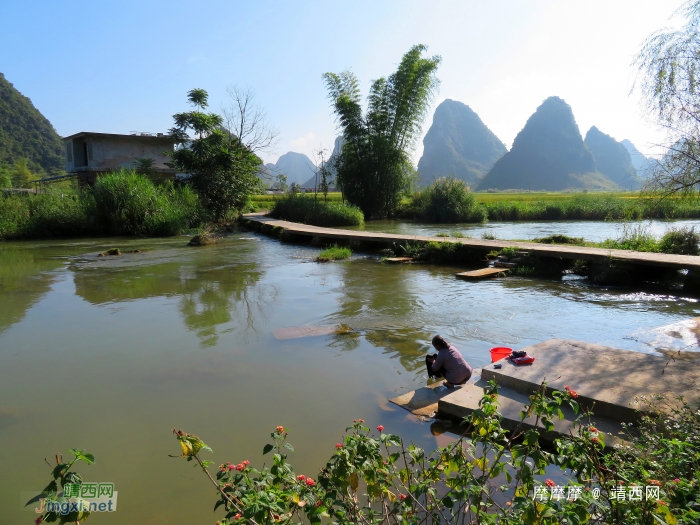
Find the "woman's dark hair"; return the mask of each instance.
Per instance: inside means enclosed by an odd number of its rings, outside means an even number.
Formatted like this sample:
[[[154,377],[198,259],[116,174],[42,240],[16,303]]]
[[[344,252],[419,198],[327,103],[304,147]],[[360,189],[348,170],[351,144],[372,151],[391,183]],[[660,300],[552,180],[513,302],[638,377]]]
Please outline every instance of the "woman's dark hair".
[[[449,348],[449,345],[441,335],[435,335],[432,340],[432,344],[437,348]]]

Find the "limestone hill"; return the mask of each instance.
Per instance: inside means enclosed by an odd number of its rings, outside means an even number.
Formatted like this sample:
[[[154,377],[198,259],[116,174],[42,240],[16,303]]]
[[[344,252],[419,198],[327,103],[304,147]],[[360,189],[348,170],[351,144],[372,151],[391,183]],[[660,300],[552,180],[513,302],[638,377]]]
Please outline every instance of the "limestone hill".
[[[458,101],[447,99],[440,104],[435,111],[432,124],[423,141],[424,151],[418,165],[423,184],[428,184],[435,178],[453,176],[472,185],[480,178],[507,152],[507,148],[470,107]]]
[[[631,141],[625,139],[620,142],[627,150],[630,156],[632,164],[637,171],[638,177],[643,181],[647,179],[656,165],[658,161],[655,159],[647,157],[639,151]]]
[[[584,143],[570,107],[565,101],[558,97],[548,97],[529,119],[515,139],[511,150],[498,160],[477,186],[476,190],[499,189],[525,189],[555,191],[572,189],[616,190],[617,185],[601,174],[596,172],[596,165],[593,155]]]
[[[302,185],[314,171],[314,165],[310,158],[304,154],[290,151],[280,157],[276,163],[267,163],[266,167],[272,179],[279,174],[283,174],[287,176],[287,181],[288,185],[295,183]]]
[[[28,166],[32,172],[43,172],[49,174],[57,174],[65,169],[65,162],[63,154],[63,148],[60,138],[51,124],[34,106],[29,98],[23,96],[0,72],[0,165],[5,164],[11,165],[23,158],[28,160]]]
[[[633,189],[637,189],[642,185],[637,175],[637,171],[631,161],[630,154],[623,144],[617,141],[612,137],[600,131],[597,127],[593,126],[589,130],[586,135],[585,144],[593,154],[596,164],[597,171],[605,176],[622,188]]]

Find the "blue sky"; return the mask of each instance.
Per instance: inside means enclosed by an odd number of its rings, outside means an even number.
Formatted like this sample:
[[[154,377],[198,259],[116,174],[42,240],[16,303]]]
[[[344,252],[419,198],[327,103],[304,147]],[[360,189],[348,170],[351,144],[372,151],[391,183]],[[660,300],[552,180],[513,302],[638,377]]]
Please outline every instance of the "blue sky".
[[[321,76],[325,72],[352,69],[361,80],[366,94],[370,81],[393,72],[405,51],[420,42],[444,59],[437,76],[443,81],[435,105],[448,97],[469,104],[508,147],[539,104],[550,95],[560,96],[570,104],[583,134],[593,125],[620,140],[627,138],[648,153],[664,137],[640,109],[636,93],[630,93],[636,73],[630,64],[645,37],[657,29],[681,22],[669,17],[682,3],[675,0],[590,0],[582,3],[557,0],[501,0],[497,2],[432,0],[277,1],[202,0],[198,2],[133,0],[63,1],[1,0],[0,70],[52,123],[62,137],[81,131],[124,133],[132,131],[164,132],[172,126],[172,114],[186,109],[186,91],[196,87],[208,90],[213,110],[227,101],[226,86],[251,87],[280,133],[278,147],[263,160],[272,161],[289,150],[309,154],[320,145],[332,147],[336,128]],[[419,159],[423,142],[419,142],[414,159]],[[432,111],[423,128],[426,133],[432,119]]]

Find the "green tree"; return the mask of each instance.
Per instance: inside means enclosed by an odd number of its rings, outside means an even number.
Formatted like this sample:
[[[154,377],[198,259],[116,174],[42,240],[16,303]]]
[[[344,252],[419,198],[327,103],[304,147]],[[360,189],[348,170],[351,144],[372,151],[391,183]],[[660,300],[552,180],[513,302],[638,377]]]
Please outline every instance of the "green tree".
[[[234,135],[222,131],[222,117],[213,113],[203,112],[208,106],[208,93],[202,89],[193,89],[188,94],[189,103],[196,107],[194,111],[174,114],[175,125],[169,132],[176,139],[179,146],[174,152],[168,154],[173,160],[168,165],[191,175],[190,181],[216,220],[224,219],[229,211],[242,209],[251,195],[261,189],[261,181],[256,175],[260,168],[262,161]],[[195,138],[191,138],[188,134],[189,129],[194,132]]]
[[[25,158],[20,158],[14,165],[11,170],[10,174],[14,188],[24,188],[28,186],[29,182],[32,178],[32,174],[28,166],[28,160]]]
[[[155,162],[153,158],[136,158],[134,162],[135,162],[135,172],[149,176],[157,174],[157,170],[154,166],[154,162]]]
[[[404,55],[397,71],[388,77],[375,80],[371,86],[366,114],[363,115],[358,78],[351,72],[346,71],[339,74],[327,73],[323,76],[345,141],[337,165],[337,182],[347,200],[361,208],[366,217],[373,215],[386,216],[393,212],[399,204],[401,192],[409,185],[413,169],[410,158],[410,153],[420,133],[422,124],[439,85],[435,73],[441,61],[441,57],[424,58],[423,54],[428,48],[423,45],[417,45]]]
[[[663,194],[696,192],[700,186],[700,0],[694,0],[684,4],[675,14],[685,16],[686,24],[678,30],[661,29],[647,38],[635,62],[640,74],[635,87],[641,92],[646,109],[657,117],[659,124],[667,130],[667,143],[663,159],[652,167],[649,188]]]
[[[288,188],[288,179],[286,175],[279,173],[281,174],[278,174],[275,180],[275,187],[283,192],[286,192]]]
[[[5,166],[0,165],[0,189],[4,188],[8,188],[12,187],[12,182],[9,168]]]

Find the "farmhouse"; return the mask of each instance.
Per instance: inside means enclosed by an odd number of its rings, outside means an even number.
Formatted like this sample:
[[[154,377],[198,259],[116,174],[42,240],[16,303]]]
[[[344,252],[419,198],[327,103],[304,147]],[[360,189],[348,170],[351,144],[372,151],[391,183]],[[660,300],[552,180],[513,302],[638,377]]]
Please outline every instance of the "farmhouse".
[[[63,139],[67,173],[76,174],[81,188],[87,185],[92,186],[96,181],[99,174],[122,168],[129,169],[135,169],[138,159],[152,159],[155,172],[151,177],[155,180],[171,180],[175,178],[176,170],[168,167],[165,163],[170,159],[164,154],[174,150],[175,141],[171,136],[161,133],[134,133],[130,135],[86,132],[80,132]]]

